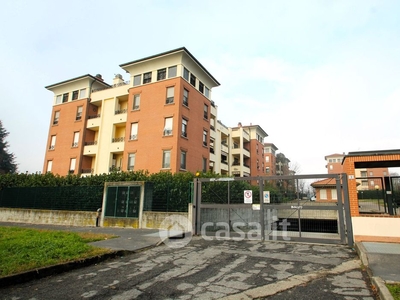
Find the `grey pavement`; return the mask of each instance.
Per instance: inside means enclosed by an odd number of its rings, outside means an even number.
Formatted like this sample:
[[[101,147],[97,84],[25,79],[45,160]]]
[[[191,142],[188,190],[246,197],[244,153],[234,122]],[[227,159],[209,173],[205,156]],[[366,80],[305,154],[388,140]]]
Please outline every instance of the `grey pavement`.
[[[26,227],[61,230],[98,232],[118,235],[119,238],[93,243],[98,246],[118,250],[134,251],[121,256],[78,269],[23,283],[1,288],[0,299],[126,299],[267,299],[379,299],[371,285],[371,281],[356,252],[347,246],[265,241],[251,241],[217,240],[207,241],[200,237],[193,237],[189,244],[183,247],[173,248],[181,243],[180,239],[171,239],[170,243],[163,244],[157,230],[116,228],[82,227],[75,227],[6,223],[0,223],[0,226],[15,225]],[[369,267],[374,266],[373,258]],[[372,254],[365,251],[365,255]]]

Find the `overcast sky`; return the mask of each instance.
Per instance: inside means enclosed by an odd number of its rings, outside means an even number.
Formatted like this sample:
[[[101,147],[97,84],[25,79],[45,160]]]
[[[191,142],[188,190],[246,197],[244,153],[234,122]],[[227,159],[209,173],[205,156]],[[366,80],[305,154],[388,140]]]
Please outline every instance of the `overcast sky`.
[[[9,134],[10,151],[15,153],[20,173],[42,171],[51,114],[53,95],[45,86],[86,74],[102,74],[106,82],[111,83],[115,73],[121,73],[127,81],[128,75],[120,68],[120,64],[184,46],[192,53],[222,85],[213,89],[212,97],[218,107],[218,119],[231,128],[240,122],[244,125],[260,125],[268,134],[265,142],[274,143],[297,167],[300,174],[314,174],[327,173],[324,157],[329,154],[356,151],[400,149],[400,1],[327,1],[278,1],[192,0],[138,1],[133,0],[105,1],[72,0],[66,1],[12,0],[2,2],[0,13],[0,119]]]

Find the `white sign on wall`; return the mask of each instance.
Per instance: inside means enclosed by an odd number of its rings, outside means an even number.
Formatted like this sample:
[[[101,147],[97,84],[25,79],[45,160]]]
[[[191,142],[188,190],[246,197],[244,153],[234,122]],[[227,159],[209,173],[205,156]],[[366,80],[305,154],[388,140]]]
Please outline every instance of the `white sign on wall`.
[[[264,203],[270,203],[270,191],[264,191],[263,194],[264,197],[262,198],[264,199],[263,202]]]
[[[252,190],[244,190],[244,203],[247,204],[252,204]]]

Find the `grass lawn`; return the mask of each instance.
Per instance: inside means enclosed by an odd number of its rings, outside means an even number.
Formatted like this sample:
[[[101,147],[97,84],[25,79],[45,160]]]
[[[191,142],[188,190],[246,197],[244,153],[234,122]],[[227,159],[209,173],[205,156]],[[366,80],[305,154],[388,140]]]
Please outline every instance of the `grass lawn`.
[[[112,236],[103,234],[82,233],[78,233],[62,231],[40,230],[15,227],[0,227],[0,277],[6,276],[61,263],[92,257],[110,252],[110,249],[96,248],[86,243],[112,238]]]
[[[388,288],[394,299],[395,300],[400,300],[400,284],[386,284],[386,285]]]

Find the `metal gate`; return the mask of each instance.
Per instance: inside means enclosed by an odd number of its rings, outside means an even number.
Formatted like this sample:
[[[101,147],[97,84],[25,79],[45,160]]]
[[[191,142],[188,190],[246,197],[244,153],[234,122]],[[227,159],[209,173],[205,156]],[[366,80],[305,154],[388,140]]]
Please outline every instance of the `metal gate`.
[[[194,222],[195,234],[207,239],[224,239],[277,240],[311,242],[353,245],[353,240],[346,174],[322,174],[318,175],[305,175],[285,176],[200,178],[194,179]]]

